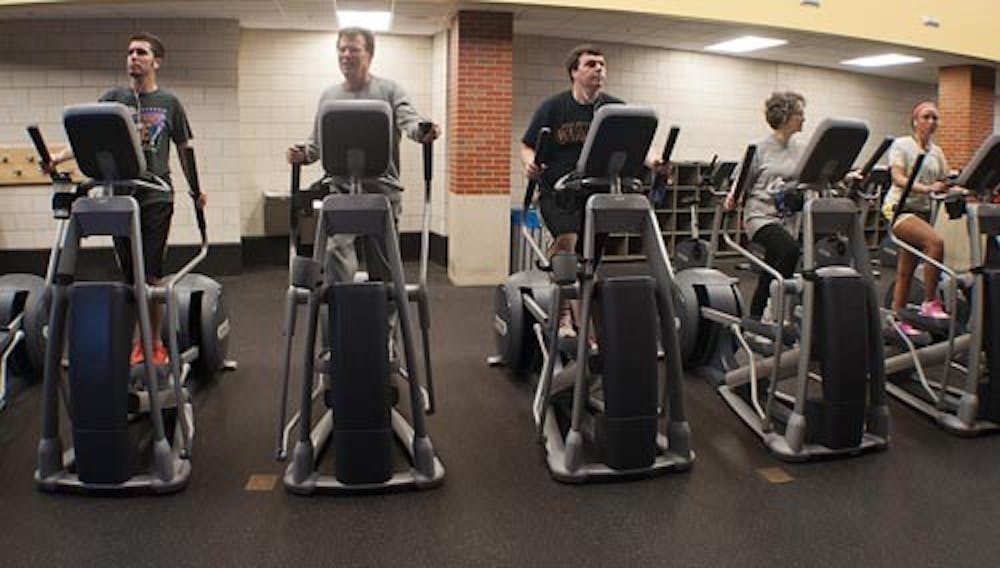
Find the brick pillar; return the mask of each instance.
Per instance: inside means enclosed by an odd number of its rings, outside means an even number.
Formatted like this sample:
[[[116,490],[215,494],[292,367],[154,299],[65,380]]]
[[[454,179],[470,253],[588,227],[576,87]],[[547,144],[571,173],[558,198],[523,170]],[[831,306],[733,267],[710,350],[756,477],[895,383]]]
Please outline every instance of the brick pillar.
[[[994,131],[994,107],[996,78],[994,68],[972,65],[962,65],[939,68],[938,103],[941,115],[941,125],[935,137],[942,148],[952,168],[961,168],[965,165],[982,142]]]
[[[453,18],[449,40],[448,133],[449,204],[448,223],[449,245],[449,277],[457,284],[487,284],[499,282],[506,276],[508,250],[511,158],[513,35],[512,14],[500,12],[461,11]]]

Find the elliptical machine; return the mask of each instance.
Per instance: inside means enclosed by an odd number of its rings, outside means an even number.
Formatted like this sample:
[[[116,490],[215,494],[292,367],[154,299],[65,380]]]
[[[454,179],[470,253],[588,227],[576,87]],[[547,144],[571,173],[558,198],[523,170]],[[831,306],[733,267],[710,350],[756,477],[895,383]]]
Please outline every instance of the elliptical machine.
[[[46,279],[34,274],[5,274],[0,277],[0,411],[8,404],[12,378],[16,374],[36,381],[42,374],[45,344],[44,328],[47,322],[48,304],[43,301]],[[27,129],[38,152],[42,163],[49,163],[50,157],[38,127],[33,125]],[[51,176],[55,196],[66,192],[63,188],[71,184],[68,174],[53,172]],[[60,224],[68,217],[69,210],[53,199],[53,215]]]
[[[731,178],[736,166],[736,162],[726,161],[719,163],[717,154],[713,158],[698,185],[699,195],[690,204],[691,236],[676,244],[672,263],[678,273],[691,268],[712,268],[718,251],[718,229],[722,216],[721,200],[727,195]],[[714,204],[709,240],[705,240],[701,235],[699,209],[706,202]]]
[[[545,449],[549,471],[557,481],[577,483],[613,478],[638,477],[689,469],[694,459],[682,398],[682,376],[671,294],[673,275],[656,218],[645,195],[622,192],[640,186],[639,174],[658,122],[653,109],[626,105],[606,105],[596,111],[575,171],[555,185],[557,191],[578,192],[586,199],[582,258],[578,261],[574,253],[553,256],[546,312],[530,308],[543,357],[532,409],[539,439]],[[649,276],[606,277],[599,270],[598,233],[628,232],[641,234]],[[576,342],[574,359],[563,366],[559,351],[558,322],[555,307],[568,298],[581,298],[581,327]],[[587,339],[593,312],[599,349],[592,350]],[[663,380],[658,373],[658,339],[662,339],[665,352]],[[538,283],[530,288],[536,293],[543,287]],[[524,306],[533,305],[524,293]],[[661,419],[669,423],[663,432]],[[527,339],[525,328],[518,336]],[[531,204],[530,190],[525,204]]]
[[[423,424],[434,400],[432,383],[422,388],[409,302],[419,303],[425,369],[430,374],[426,272],[429,224],[431,145],[424,145],[425,193],[420,285],[406,286],[393,211],[387,196],[362,192],[362,179],[378,177],[387,169],[392,153],[392,109],[385,101],[351,100],[325,103],[320,111],[319,125],[322,162],[326,175],[350,178],[350,194],[334,193],[323,198],[311,258],[293,254],[287,299],[282,387],[279,410],[277,459],[285,460],[290,432],[297,424],[299,435],[283,480],[287,491],[298,494],[367,492],[409,487],[419,489],[441,485],[445,472]],[[369,273],[384,273],[389,281],[335,282],[323,269],[328,237],[336,235],[357,235],[364,238],[369,252]],[[303,358],[300,410],[286,423],[286,413],[296,315],[301,304],[306,304],[306,327]],[[405,366],[398,365],[390,321],[393,308],[397,313]],[[397,408],[398,382],[407,382],[412,425]],[[328,328],[320,354],[315,348],[322,306],[328,308]],[[394,442],[402,446],[410,465],[404,472],[393,470]],[[319,471],[320,459],[327,444],[333,456],[333,475]],[[321,393],[328,410],[313,424],[313,402]],[[297,224],[292,224],[290,253],[297,252]],[[293,166],[293,216],[299,175]]]
[[[1000,320],[989,307],[1000,302],[1000,205],[987,202],[965,204],[972,265],[967,274],[959,274],[894,236],[897,246],[916,255],[925,262],[932,262],[948,274],[946,298],[953,315],[947,322],[947,338],[933,344],[918,346],[899,333],[905,342],[901,352],[886,359],[885,368],[887,376],[900,378],[887,383],[886,390],[901,401],[932,418],[942,429],[960,436],[971,436],[1000,430]],[[993,135],[983,143],[956,181],[957,185],[980,195],[986,195],[1000,183],[1000,135]],[[958,296],[957,283],[962,280],[972,281],[966,292],[970,298],[968,332],[958,335],[955,308]],[[911,184],[904,189],[896,215],[900,213],[921,165],[924,156],[919,156],[910,175]],[[929,379],[923,367],[942,364],[941,378]],[[964,382],[952,386],[950,376],[954,369],[966,375]],[[908,321],[918,326],[924,323],[904,313]],[[894,315],[888,311],[885,319],[895,327]],[[964,365],[955,360],[960,354],[966,354]]]
[[[182,301],[181,283],[207,255],[208,245],[203,211],[195,206],[201,241],[200,252],[160,287],[146,284],[138,204],[127,192],[140,186],[167,192],[170,188],[139,179],[146,167],[131,112],[118,102],[69,106],[64,113],[64,126],[82,172],[94,181],[78,187],[73,194],[58,194],[53,198],[68,215],[60,226],[51,257],[46,293],[51,300],[45,356],[43,391],[43,425],[35,477],[38,487],[46,491],[71,490],[102,492],[175,492],[184,488],[191,474],[190,458],[194,429],[192,404],[185,384],[192,364],[204,354],[217,359],[202,362],[214,371],[226,365],[228,322],[223,305],[205,305],[208,300],[221,301],[221,294],[198,294],[198,299]],[[76,282],[74,274],[82,239],[91,236],[128,237],[134,275],[134,282]],[[166,332],[170,355],[166,368],[152,363],[153,331],[150,327],[149,299],[166,304]],[[65,452],[60,432],[60,392],[64,389],[62,356],[67,342],[68,396],[65,401],[73,435],[72,444]],[[181,338],[182,325],[192,328],[192,313],[221,317],[209,332]],[[129,360],[136,317],[145,363],[130,367]],[[194,171],[189,172],[192,198],[196,204],[200,191]],[[98,196],[87,197],[89,187],[97,188]]]
[[[789,280],[722,231],[725,244],[774,277],[772,295],[777,321],[769,324],[741,316],[742,299],[734,282],[716,274],[702,282],[688,281],[689,289],[680,293],[684,299],[680,329],[712,349],[692,353],[692,362],[710,365],[719,394],[777,457],[790,461],[802,461],[822,456],[852,454],[888,446],[888,420],[877,297],[858,207],[851,199],[802,195],[820,193],[845,175],[867,138],[868,128],[863,122],[847,119],[825,119],[817,128],[784,192],[800,194],[789,201],[803,203],[803,264],[801,274]],[[847,240],[849,265],[817,266],[816,242],[821,235],[843,235]],[[750,186],[748,168],[756,149],[749,147],[736,189],[736,202],[741,204]],[[748,335],[768,337],[769,351],[758,355],[751,346]],[[734,368],[736,361],[728,335],[741,345],[747,362]],[[794,314],[801,309],[800,324],[784,322],[784,314]],[[794,377],[792,390],[778,390],[780,381]],[[784,307],[793,300],[799,304],[791,309]],[[769,379],[758,378],[768,372]]]

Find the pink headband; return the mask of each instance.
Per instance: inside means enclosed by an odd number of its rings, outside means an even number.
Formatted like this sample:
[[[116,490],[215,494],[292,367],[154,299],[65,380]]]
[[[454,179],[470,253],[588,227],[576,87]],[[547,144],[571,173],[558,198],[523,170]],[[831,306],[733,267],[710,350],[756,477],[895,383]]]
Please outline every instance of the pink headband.
[[[923,101],[914,106],[911,115],[911,119],[916,120],[924,111],[928,109],[932,109],[936,110],[937,108],[935,103],[931,101]]]

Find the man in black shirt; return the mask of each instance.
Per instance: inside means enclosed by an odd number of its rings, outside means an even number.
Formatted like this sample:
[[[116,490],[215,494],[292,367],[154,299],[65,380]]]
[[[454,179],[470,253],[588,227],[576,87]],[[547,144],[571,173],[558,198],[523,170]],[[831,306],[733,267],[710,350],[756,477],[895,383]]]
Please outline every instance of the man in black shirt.
[[[165,50],[163,43],[157,36],[146,32],[133,35],[129,40],[126,62],[126,70],[129,76],[129,86],[112,88],[100,97],[100,102],[118,102],[131,108],[143,150],[147,169],[143,176],[147,181],[162,182],[163,190],[140,187],[132,194],[140,207],[140,221],[142,233],[143,261],[147,284],[158,285],[163,277],[166,246],[173,210],[173,194],[169,167],[170,141],[176,146],[182,163],[188,158],[183,151],[193,136],[183,106],[174,94],[158,87],[157,72],[163,61]],[[154,363],[166,364],[167,350],[160,339],[159,328],[163,318],[163,306],[150,301],[151,327],[154,333]],[[133,281],[130,250],[127,239],[115,238],[115,248],[127,280]],[[54,156],[46,168],[52,170],[58,163],[74,158],[70,147]],[[140,343],[136,340],[133,346],[131,362],[136,365],[144,359]],[[202,191],[198,203],[198,207],[204,207],[207,195]],[[184,164],[184,174],[194,169]]]
[[[527,177],[538,180],[540,189],[538,203],[545,225],[555,239],[548,253],[575,252],[579,235],[583,228],[584,206],[581,200],[557,196],[553,188],[558,179],[574,170],[581,153],[594,114],[599,105],[625,102],[601,91],[607,76],[606,60],[600,49],[592,45],[580,45],[571,50],[566,60],[566,67],[571,83],[571,88],[547,99],[536,111],[528,128],[522,138],[521,155]],[[543,168],[535,166],[535,147],[538,131],[547,126],[553,132]],[[560,308],[560,337],[575,337],[570,306],[566,304]]]

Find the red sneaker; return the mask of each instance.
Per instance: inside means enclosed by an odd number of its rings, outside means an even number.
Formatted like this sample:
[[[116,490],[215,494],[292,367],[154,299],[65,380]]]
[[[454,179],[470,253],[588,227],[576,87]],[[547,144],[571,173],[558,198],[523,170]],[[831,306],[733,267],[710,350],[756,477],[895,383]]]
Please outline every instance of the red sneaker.
[[[141,342],[134,342],[130,357],[130,365],[136,365],[142,363],[144,360],[144,354],[142,348]]]
[[[165,365],[168,361],[168,353],[167,349],[163,343],[158,342],[154,344],[153,353],[153,363],[158,366]]]

